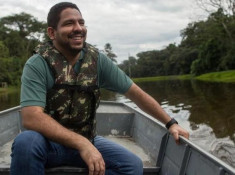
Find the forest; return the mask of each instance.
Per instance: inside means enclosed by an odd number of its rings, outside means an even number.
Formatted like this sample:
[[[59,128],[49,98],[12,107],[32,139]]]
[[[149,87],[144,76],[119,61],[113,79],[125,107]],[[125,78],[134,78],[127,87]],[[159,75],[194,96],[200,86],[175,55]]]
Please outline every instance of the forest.
[[[180,34],[182,38],[181,42],[177,45],[171,42],[168,46],[161,50],[153,50],[139,53],[135,56],[130,56],[118,66],[132,78],[139,77],[146,77],[166,75],[181,75],[186,74],[199,75],[210,72],[215,72],[235,69],[235,18],[234,14],[235,10],[235,2],[230,1],[234,3],[233,7],[224,8],[220,6],[213,12],[210,13],[206,19],[193,22],[188,24],[187,27],[181,30]],[[47,26],[45,22],[38,21],[36,18],[29,14],[23,12],[21,13],[0,18],[0,83],[4,82],[11,86],[15,86],[20,85],[20,79],[25,62],[32,54],[34,48],[39,42],[47,40],[46,30]],[[111,44],[107,43],[104,47],[103,51],[115,62],[116,54],[113,53]]]

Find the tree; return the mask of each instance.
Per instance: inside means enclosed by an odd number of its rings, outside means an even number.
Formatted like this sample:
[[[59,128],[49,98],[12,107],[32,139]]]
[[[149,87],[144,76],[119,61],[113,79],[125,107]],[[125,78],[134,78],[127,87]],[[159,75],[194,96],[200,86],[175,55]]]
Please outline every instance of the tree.
[[[22,13],[9,16],[1,18],[1,22],[7,30],[6,32],[17,31],[18,31],[21,38],[37,39],[38,40],[45,39],[46,23],[44,22],[40,22],[35,18],[29,14],[22,12]]]
[[[0,38],[8,48],[10,56],[16,56],[21,58],[25,58],[25,59],[31,55],[32,51],[39,42],[40,41],[45,39],[46,37],[46,23],[44,22],[40,22],[35,18],[29,14],[23,13],[22,11],[22,13],[4,17],[0,19],[0,32],[1,30]]]
[[[227,15],[234,16],[235,14],[235,1],[233,0],[196,0],[196,4],[197,2],[198,7],[202,9],[210,14],[215,12],[219,9],[223,9],[221,10]]]
[[[20,83],[20,79],[22,72],[22,65],[19,59],[15,57],[0,57],[0,73],[1,71],[0,78],[0,82],[7,82],[7,84],[12,85],[19,85]]]
[[[0,58],[9,57],[9,51],[7,47],[6,47],[2,41],[0,41]]]
[[[117,57],[115,53],[113,53],[111,44],[110,43],[106,43],[104,47],[104,51],[107,56],[114,62],[118,62],[117,61],[115,58]]]
[[[124,60],[121,64],[117,65],[130,77],[136,77],[136,73],[137,69],[136,70],[137,61],[135,57],[131,56],[130,57],[129,55],[128,60]]]
[[[192,64],[191,73],[197,75],[203,74],[203,73],[219,71],[220,67],[221,60],[226,49],[222,43],[218,40],[214,39],[209,39],[211,40],[207,40],[207,42],[203,45],[201,47],[199,55],[197,60]]]
[[[6,82],[10,85],[19,85],[20,81],[20,77],[22,73],[23,66],[27,58],[32,55],[33,50],[40,41],[46,38],[46,22],[39,22],[37,19],[30,15],[25,13],[21,13],[13,15],[4,17],[0,19],[0,73],[1,71],[0,78],[0,82]]]
[[[201,21],[192,23],[188,25],[188,27],[181,32],[182,40],[180,47],[186,47],[196,51],[198,56],[197,60],[192,60],[193,62],[191,66],[191,73],[197,75],[208,72],[226,70],[235,68],[234,57],[234,51],[235,45],[234,41],[235,35],[235,29],[234,31],[235,24],[234,17],[225,15],[221,8],[215,12],[211,13],[206,21]]]
[[[235,9],[235,1],[233,0],[196,0],[198,6],[202,9],[207,12],[212,16],[214,16],[210,14],[215,14],[218,15],[214,18],[220,22],[226,32],[227,36],[229,37],[231,42],[233,42],[233,40],[231,32],[228,27],[226,23],[227,16],[228,17],[232,17],[234,21]]]

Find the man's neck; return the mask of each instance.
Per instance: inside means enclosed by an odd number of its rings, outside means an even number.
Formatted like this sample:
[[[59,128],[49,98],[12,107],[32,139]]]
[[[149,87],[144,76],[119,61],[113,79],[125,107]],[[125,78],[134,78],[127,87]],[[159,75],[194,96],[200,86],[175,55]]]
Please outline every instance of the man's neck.
[[[75,55],[70,55],[72,54],[68,55],[64,55],[69,63],[69,64],[73,66],[74,64],[75,66],[75,64],[79,59],[81,51],[79,53]]]
[[[70,65],[74,65],[76,63],[80,56],[81,51],[80,51],[76,53],[77,52],[71,52],[73,51],[69,52],[69,51],[62,48],[54,44],[53,44],[55,48],[63,54],[69,63]]]

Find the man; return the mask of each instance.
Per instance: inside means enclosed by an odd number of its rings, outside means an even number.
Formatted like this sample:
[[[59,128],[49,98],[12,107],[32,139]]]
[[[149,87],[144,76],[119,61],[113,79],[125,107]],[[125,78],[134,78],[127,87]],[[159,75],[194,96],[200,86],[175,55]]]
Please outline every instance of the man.
[[[63,2],[55,5],[51,8],[47,19],[48,27],[47,32],[51,41],[44,43],[35,49],[35,53],[27,62],[24,68],[22,77],[21,104],[22,108],[21,113],[24,127],[28,129],[17,136],[12,147],[12,153],[11,174],[31,174],[35,175],[40,174],[44,174],[44,167],[54,167],[64,165],[88,167],[89,171],[89,175],[97,174],[101,175],[106,174],[129,174],[138,175],[143,174],[143,167],[142,162],[139,158],[122,147],[100,136],[96,136],[95,131],[95,112],[99,102],[99,88],[106,88],[123,94],[137,104],[140,108],[167,125],[171,134],[172,134],[178,143],[180,134],[188,139],[189,134],[164,112],[156,101],[142,90],[134,83],[115,65],[107,57],[92,46],[86,43],[87,30],[85,26],[85,22],[80,11],[76,5],[68,2]]]

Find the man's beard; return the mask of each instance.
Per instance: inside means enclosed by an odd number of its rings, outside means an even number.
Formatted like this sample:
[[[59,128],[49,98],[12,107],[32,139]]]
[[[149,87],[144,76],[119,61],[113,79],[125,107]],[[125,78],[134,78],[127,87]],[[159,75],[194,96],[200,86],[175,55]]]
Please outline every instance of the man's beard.
[[[69,43],[61,42],[60,41],[60,45],[64,48],[64,50],[68,51],[71,55],[76,55],[81,52],[81,51],[83,48],[85,44],[85,41],[84,41],[81,48],[72,47],[70,43],[68,42]]]
[[[67,45],[67,49],[74,55],[78,54],[78,53],[82,51],[80,50],[82,50],[84,46],[84,42],[83,41],[83,45],[82,43],[83,47],[81,48],[77,48],[71,47],[68,43]],[[66,46],[65,45],[65,47],[66,47]]]
[[[86,30],[85,32],[75,31],[68,36],[71,40],[72,39],[77,36],[80,36],[83,41],[82,46],[82,48],[73,48],[72,45],[70,50],[73,52],[74,51],[75,52],[79,51],[77,52],[80,52],[84,46],[86,38]]]
[[[83,32],[75,31],[69,35],[68,36],[69,40],[72,40],[76,35],[80,35],[82,37],[83,41],[83,43],[81,43],[81,47],[76,47],[76,44],[74,47],[71,42],[70,44],[70,41],[65,42],[61,39],[57,41],[61,48],[66,51],[70,53],[68,54],[76,55],[81,52],[81,51],[85,45],[86,36],[86,32]]]

